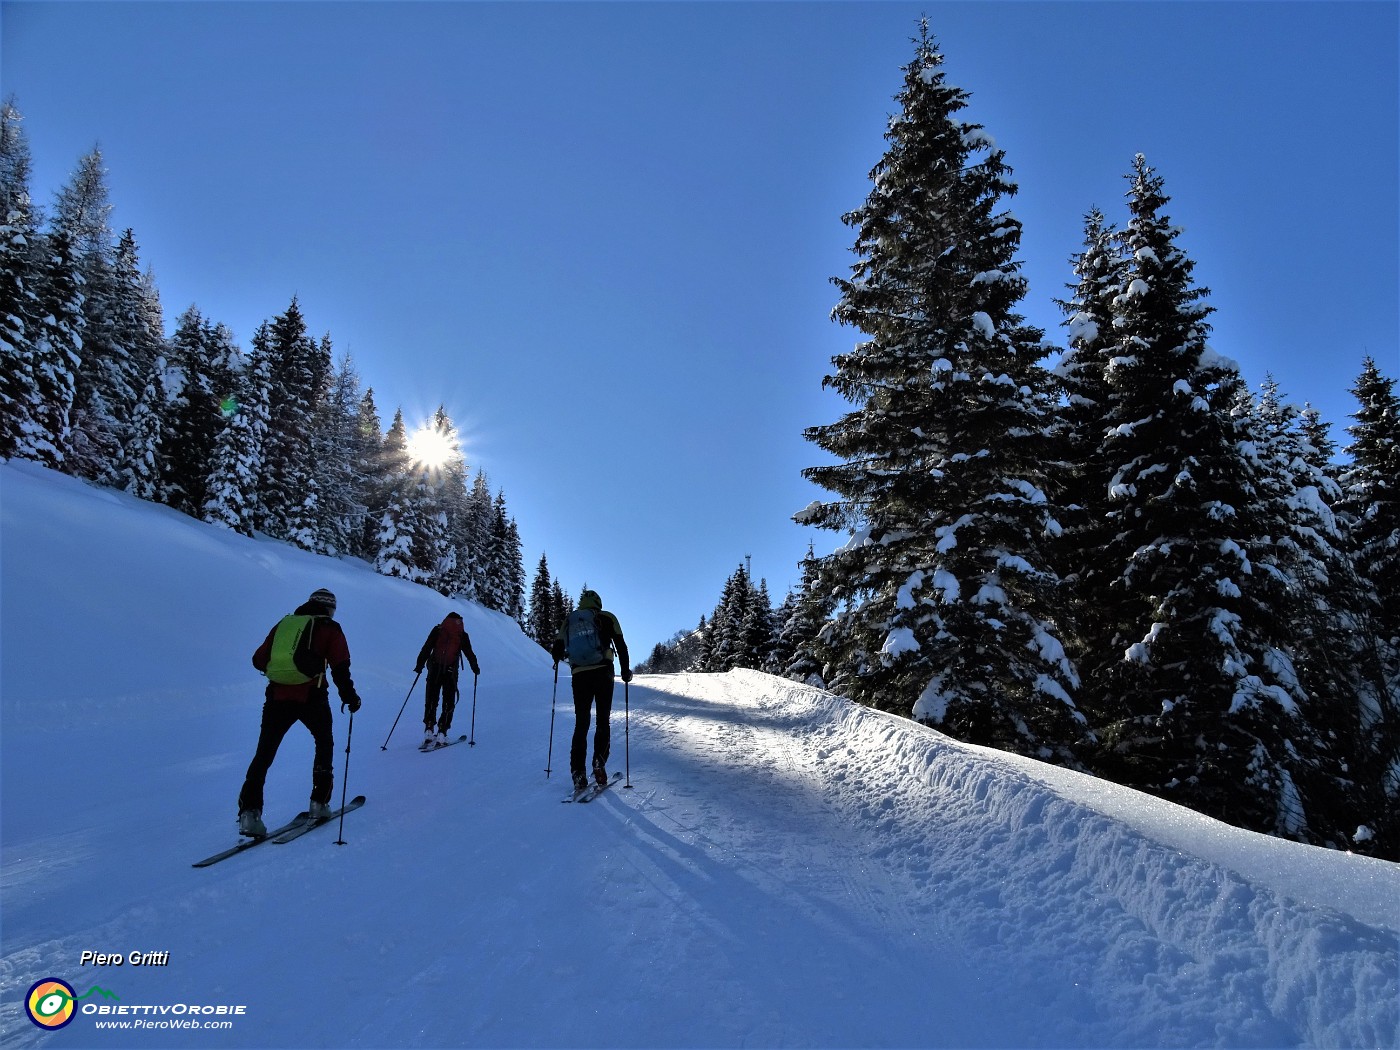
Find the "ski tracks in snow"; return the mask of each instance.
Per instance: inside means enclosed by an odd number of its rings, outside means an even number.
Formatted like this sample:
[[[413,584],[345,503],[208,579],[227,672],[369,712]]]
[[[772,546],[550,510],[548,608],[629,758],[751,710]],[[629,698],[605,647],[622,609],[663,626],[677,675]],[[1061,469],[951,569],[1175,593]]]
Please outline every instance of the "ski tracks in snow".
[[[1167,823],[1205,819],[1143,797],[1144,832],[1086,803],[1094,782],[1082,777],[1063,794],[1056,783],[1073,774],[951,741],[916,724],[756,672],[648,677],[633,709],[634,777],[647,794],[611,803],[627,818],[618,831],[627,863],[678,911],[699,910],[710,895],[686,890],[704,880],[729,880],[730,913],[696,917],[694,929],[741,961],[749,945],[783,924],[807,923],[810,943],[831,945],[866,976],[883,973],[893,996],[926,997],[927,1012],[883,1011],[870,1029],[844,1024],[851,1004],[832,1014],[830,1043],[1076,1045],[1190,1045],[1211,1031],[1240,1045],[1272,1046],[1344,1038],[1353,1045],[1390,1045],[1396,1029],[1394,933],[1284,899],[1265,881],[1175,849],[1153,836],[1168,809]],[[942,1001],[980,1001],[987,1028],[961,1033],[943,1027]],[[1353,990],[1377,1002],[1371,1014],[1326,1016],[1326,1004],[1348,1001]],[[749,1033],[757,1042],[804,1042],[799,1032]],[[1054,1033],[1024,1027],[1037,1013],[1058,1018]],[[754,957],[746,981],[772,962]],[[828,992],[841,982],[809,973]],[[807,997],[819,1014],[830,1000]]]

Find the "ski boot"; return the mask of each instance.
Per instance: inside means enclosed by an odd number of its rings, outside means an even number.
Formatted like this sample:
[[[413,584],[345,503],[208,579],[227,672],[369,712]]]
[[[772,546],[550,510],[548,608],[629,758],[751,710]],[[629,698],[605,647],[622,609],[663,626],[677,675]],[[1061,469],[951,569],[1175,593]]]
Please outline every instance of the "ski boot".
[[[261,810],[244,809],[239,812],[238,818],[239,834],[253,838],[261,838],[267,836],[267,830],[261,816]]]

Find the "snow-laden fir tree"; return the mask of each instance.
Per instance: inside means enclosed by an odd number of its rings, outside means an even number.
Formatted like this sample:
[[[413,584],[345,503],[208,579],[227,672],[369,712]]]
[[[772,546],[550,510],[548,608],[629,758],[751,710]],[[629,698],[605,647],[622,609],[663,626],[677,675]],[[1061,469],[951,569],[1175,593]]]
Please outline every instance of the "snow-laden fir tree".
[[[207,521],[251,537],[256,529],[260,505],[259,486],[263,473],[263,457],[268,427],[268,400],[271,383],[271,364],[265,344],[255,341],[252,353],[230,376],[235,391],[221,401],[220,412],[224,422],[216,437],[209,475],[204,486],[206,494],[200,517]]]
[[[1082,605],[1096,610],[1084,659],[1082,701],[1104,740],[1094,759],[1098,772],[1243,826],[1306,839],[1308,817],[1293,776],[1298,764],[1293,739],[1307,736],[1306,698],[1279,626],[1288,580],[1253,560],[1271,535],[1255,428],[1238,371],[1208,347],[1208,291],[1192,282],[1193,263],[1178,245],[1161,179],[1139,155],[1128,178],[1131,220],[1122,238],[1127,266],[1112,305],[1112,345],[1105,364],[1108,394],[1101,426],[1104,438],[1098,478],[1106,503],[1102,547],[1081,550],[1104,570],[1077,573]]]
[[[135,305],[130,301],[132,288],[117,277],[115,251],[109,217],[112,211],[101,150],[95,149],[82,157],[69,182],[55,195],[51,224],[54,231],[65,234],[73,248],[73,261],[83,286],[83,338],[72,417],[71,445],[66,470],[108,486],[115,483],[118,453],[127,438],[127,426],[152,362],[134,343],[139,337],[130,329]]]
[[[1349,537],[1348,548],[1357,574],[1375,600],[1368,633],[1374,644],[1373,663],[1379,667],[1383,682],[1374,711],[1365,712],[1366,729],[1374,749],[1377,771],[1386,799],[1387,813],[1383,829],[1377,829],[1379,855],[1400,858],[1400,596],[1395,592],[1400,585],[1400,397],[1396,396],[1394,379],[1383,374],[1369,356],[1351,391],[1359,405],[1347,430],[1351,440],[1346,449],[1349,461],[1340,478],[1341,495],[1337,505]]]
[[[424,470],[425,492],[432,512],[442,524],[441,549],[438,556],[434,585],[445,595],[461,596],[470,590],[471,555],[463,523],[468,512],[467,465],[461,449],[458,432],[444,406],[440,405],[429,426],[433,445],[441,461]]]
[[[744,645],[743,629],[754,594],[747,572],[741,564],[727,579],[710,618],[704,671],[723,673],[739,666],[752,666],[744,662],[747,656]]]
[[[1392,645],[1400,646],[1400,541],[1400,398],[1395,391],[1395,380],[1381,373],[1373,358],[1367,357],[1351,392],[1359,405],[1347,430],[1352,439],[1345,450],[1351,462],[1340,479],[1342,490],[1340,506],[1349,523],[1358,573],[1371,584],[1380,601],[1380,634]]]
[[[465,511],[458,525],[456,541],[458,548],[464,555],[465,577],[461,597],[485,603],[484,597],[486,582],[492,571],[491,545],[495,518],[494,501],[485,472],[478,469],[468,494]]]
[[[162,471],[165,420],[170,411],[166,383],[166,342],[162,307],[152,278],[140,270],[139,255],[133,231],[125,230],[114,253],[108,322],[112,341],[125,347],[132,380],[138,380],[136,397],[126,417],[118,421],[121,440],[104,476],[108,482],[144,499],[163,500]]]
[[[40,334],[38,253],[39,219],[30,194],[31,157],[18,109],[11,99],[0,105],[0,457],[19,455],[31,458],[36,441],[43,440],[41,396],[36,370],[36,346]]]
[[[314,549],[333,555],[358,554],[366,516],[364,480],[359,470],[360,438],[358,427],[361,399],[358,375],[350,356],[342,356],[330,378],[326,394],[317,407],[313,419],[313,434],[319,498],[317,529]],[[323,340],[323,354],[330,356],[330,341],[327,335]]]
[[[1296,836],[1339,848],[1356,848],[1358,829],[1365,844],[1384,823],[1385,804],[1376,770],[1375,750],[1365,725],[1382,706],[1384,685],[1375,656],[1376,646],[1368,628],[1375,599],[1357,577],[1345,550],[1346,536],[1332,508],[1341,493],[1307,434],[1321,437],[1315,427],[1305,427],[1301,410],[1285,402],[1274,380],[1267,380],[1257,398],[1241,399],[1237,413],[1252,416],[1253,440],[1243,449],[1259,469],[1255,505],[1261,523],[1248,554],[1256,574],[1268,574],[1283,582],[1272,628],[1274,646],[1287,655],[1297,679],[1301,700],[1294,712],[1280,719],[1287,731],[1286,770],[1307,820],[1306,834]]]
[[[1085,726],[1073,699],[1078,677],[1061,643],[1055,616],[1056,581],[1045,546],[1057,529],[1045,460],[1046,434],[1051,428],[1048,376],[1040,364],[1049,349],[1015,311],[1026,290],[1017,260],[1021,224],[1000,202],[1015,191],[1004,157],[981,127],[958,119],[969,96],[945,81],[943,57],[923,24],[886,137],[889,148],[871,173],[873,187],[864,205],[843,218],[857,233],[855,263],[832,316],[866,335],[852,351],[834,358],[835,372],[824,381],[856,406],[836,423],[809,428],[806,436],[841,462],[803,472],[839,498],[811,505],[797,520],[850,533],[850,541],[823,561],[818,579],[836,609],[817,645],[829,687],[862,703],[895,708],[965,739],[1068,762]]]
[[[159,501],[162,495],[160,454],[163,443],[163,426],[167,402],[164,376],[166,365],[163,355],[154,359],[142,392],[138,398],[126,427],[126,439],[118,450],[114,468],[115,484],[132,495],[148,501]]]
[[[168,341],[169,401],[163,427],[161,466],[161,486],[164,502],[188,514],[199,515],[207,500],[210,468],[219,434],[227,420],[222,407],[235,398],[235,383],[242,366],[241,355],[227,326],[208,321],[194,304],[178,318],[175,331]]]
[[[374,566],[378,573],[422,583],[430,576],[433,567],[422,565],[418,560],[423,548],[420,538],[427,528],[421,517],[417,481],[408,447],[408,436],[401,410],[398,410],[384,439],[381,465],[387,485],[387,500],[378,520]]]
[[[503,613],[519,621],[523,614],[524,577],[518,531],[508,514],[503,492],[498,492],[492,504],[490,524],[483,565],[484,570],[477,583],[477,600],[487,607]]]
[[[769,668],[772,673],[819,687],[825,687],[821,666],[814,653],[817,638],[831,610],[829,603],[817,583],[818,561],[810,549],[801,564],[801,577],[798,587],[789,593],[780,610],[778,618],[778,635],[774,652],[774,661]]]
[[[36,323],[32,341],[26,348],[26,367],[33,380],[36,395],[34,416],[26,421],[15,454],[53,468],[67,470],[72,444],[72,421],[84,344],[83,279],[77,267],[71,237],[61,229],[39,238],[36,263]]]
[[[313,440],[317,409],[327,393],[331,370],[329,346],[310,337],[298,300],[294,296],[286,311],[259,326],[253,337],[254,353],[264,355],[269,363],[268,423],[263,456],[263,474],[259,490],[258,530],[276,538],[288,540],[308,549],[315,549],[319,511],[316,459],[318,450]]]
[[[1114,302],[1121,289],[1127,264],[1118,233],[1096,207],[1085,218],[1084,250],[1073,259],[1076,280],[1069,299],[1057,302],[1066,315],[1068,349],[1055,370],[1061,385],[1063,401],[1059,413],[1059,455],[1063,457],[1060,521],[1063,530],[1052,547],[1056,567],[1065,584],[1061,591],[1066,643],[1075,661],[1084,658],[1084,638],[1103,633],[1091,623],[1102,611],[1077,599],[1093,588],[1084,578],[1110,570],[1085,553],[1098,550],[1105,541],[1107,491],[1104,480],[1109,470],[1103,459],[1103,428],[1109,396],[1108,362],[1114,348]]]
[[[357,407],[352,465],[352,470],[363,507],[364,522],[352,552],[371,563],[377,555],[377,538],[380,521],[388,503],[389,487],[385,482],[383,467],[385,438],[372,388],[367,388]]]
[[[571,595],[564,590],[560,581],[556,578],[553,587],[552,605],[556,612],[557,619],[556,628],[558,623],[562,623],[575,610],[575,604]]]
[[[554,604],[555,589],[550,574],[546,555],[542,553],[531,585],[529,597],[529,614],[525,632],[544,648],[549,650],[561,619]]]

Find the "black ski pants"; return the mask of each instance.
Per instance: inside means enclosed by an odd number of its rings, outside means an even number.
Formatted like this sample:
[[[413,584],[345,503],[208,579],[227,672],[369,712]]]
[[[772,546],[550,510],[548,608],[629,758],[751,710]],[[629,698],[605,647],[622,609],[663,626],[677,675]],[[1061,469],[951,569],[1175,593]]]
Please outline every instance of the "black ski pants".
[[[610,728],[609,721],[614,688],[614,668],[610,664],[604,667],[592,668],[572,672],[572,687],[576,719],[570,754],[570,770],[573,778],[586,773],[587,739],[592,710],[596,705],[597,719],[593,748],[593,765],[605,767],[610,753]]]
[[[239,809],[262,810],[264,802],[264,787],[267,774],[288,731],[299,721],[311,732],[314,742],[311,801],[329,804],[333,789],[333,721],[328,695],[312,696],[308,701],[265,700],[260,733],[256,751],[248,770],[239,798]]]
[[[424,721],[425,729],[431,730],[434,726],[441,732],[446,733],[451,726],[458,696],[459,676],[456,670],[442,671],[429,667],[425,690],[425,706]],[[438,715],[439,697],[441,701],[441,713]]]

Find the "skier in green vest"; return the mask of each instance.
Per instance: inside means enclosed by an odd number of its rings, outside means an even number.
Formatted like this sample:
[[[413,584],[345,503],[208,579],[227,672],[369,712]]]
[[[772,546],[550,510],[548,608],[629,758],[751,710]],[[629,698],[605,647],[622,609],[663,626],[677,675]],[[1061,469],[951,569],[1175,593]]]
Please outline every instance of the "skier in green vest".
[[[633,679],[628,651],[617,616],[604,610],[599,595],[593,590],[583,590],[577,607],[560,626],[552,650],[556,668],[559,661],[566,660],[571,668],[576,721],[570,750],[570,769],[575,791],[587,788],[586,766],[587,738],[592,708],[596,706],[597,716],[592,767],[595,782],[601,786],[608,783],[606,764],[610,751],[610,713],[614,687],[614,653],[621,662],[621,677],[625,683]]]
[[[350,674],[350,653],[342,627],[333,619],[337,597],[327,589],[318,589],[291,615],[274,626],[252,657],[254,667],[268,676],[259,740],[238,799],[239,833],[258,838],[268,834],[262,818],[264,783],[285,734],[299,721],[306,726],[314,738],[314,751],[309,812],[313,819],[327,819],[333,787],[333,723],[326,672],[327,666],[342,702],[342,710],[358,711],[361,705]]]

